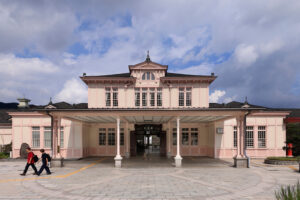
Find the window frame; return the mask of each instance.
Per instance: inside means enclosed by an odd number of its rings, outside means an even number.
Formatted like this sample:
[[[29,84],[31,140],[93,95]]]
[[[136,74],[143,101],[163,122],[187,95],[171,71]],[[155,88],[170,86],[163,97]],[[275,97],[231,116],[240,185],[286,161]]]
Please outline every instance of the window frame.
[[[146,80],[147,81],[151,80],[155,80],[155,76],[153,72],[147,71],[148,72],[144,72],[142,76],[142,80],[145,81]]]
[[[141,105],[141,89],[139,88],[135,88],[135,105],[136,107],[140,107]]]
[[[199,144],[199,135],[198,128],[191,128],[191,146],[198,146]],[[196,134],[196,138],[195,136]]]
[[[44,141],[44,148],[51,148],[51,144],[52,144],[51,140],[51,136],[52,132],[51,127],[47,126],[48,127],[43,127]]]
[[[100,128],[98,129],[99,137],[99,141],[98,142],[99,146],[106,146],[106,128]]]
[[[32,129],[32,148],[40,148],[40,136],[41,128],[36,126],[33,126]],[[38,136],[35,136],[35,133],[38,133]]]
[[[105,103],[106,107],[111,107],[112,103],[111,105],[111,98],[112,100],[111,95],[111,87],[106,87],[105,90],[105,99],[106,105]]]
[[[185,106],[192,106],[192,88],[190,87],[186,87],[185,90]]]
[[[155,101],[156,103],[155,99],[156,101],[155,95],[156,97],[155,93],[156,95],[155,88],[150,88],[149,91],[149,102],[150,100],[149,104],[151,107],[155,107]]]
[[[236,148],[237,148],[237,126],[234,126],[233,129],[233,147]]]
[[[266,145],[266,126],[258,126],[257,131],[258,129],[257,136],[257,142],[258,148],[264,148],[268,147]]]
[[[161,107],[162,105],[162,88],[156,88],[156,103],[157,107]]]
[[[245,140],[246,140],[245,142],[246,148],[254,148],[254,126],[246,126],[246,131]]]
[[[114,87],[113,89],[112,87],[112,98],[113,96],[112,100],[113,102],[112,103],[113,107],[118,107],[118,88]]]
[[[178,103],[179,107],[181,107],[185,106],[185,93],[184,95],[185,91],[184,93],[184,89],[185,88],[181,87],[179,89]]]
[[[142,88],[142,107],[147,107],[148,105],[148,94],[147,96],[148,92],[148,88]]]
[[[177,146],[177,128],[173,128],[172,137],[172,142],[173,146]]]
[[[116,135],[115,128],[108,128],[108,143],[107,141],[108,145],[109,146],[115,146],[116,144]]]
[[[189,128],[182,128],[181,131],[181,135],[182,145],[184,146],[188,146],[189,144]]]
[[[125,137],[124,128],[120,128],[120,146],[124,146],[125,142]]]

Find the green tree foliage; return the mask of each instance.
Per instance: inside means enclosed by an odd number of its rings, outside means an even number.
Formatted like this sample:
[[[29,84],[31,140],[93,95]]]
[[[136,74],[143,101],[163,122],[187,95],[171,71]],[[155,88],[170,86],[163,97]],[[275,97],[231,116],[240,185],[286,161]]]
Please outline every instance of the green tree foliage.
[[[300,156],[300,123],[290,123],[292,124],[287,124],[286,129],[287,134],[286,143],[292,143],[293,145],[293,155],[296,156]]]

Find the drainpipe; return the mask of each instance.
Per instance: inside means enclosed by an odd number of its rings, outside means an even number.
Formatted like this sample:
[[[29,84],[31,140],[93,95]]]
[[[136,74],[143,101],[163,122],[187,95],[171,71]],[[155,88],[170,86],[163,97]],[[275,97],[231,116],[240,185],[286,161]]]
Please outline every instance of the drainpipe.
[[[247,147],[246,146],[246,129],[247,125],[246,122],[247,117],[250,113],[249,109],[245,115],[244,120],[244,154],[247,159],[247,167],[250,168],[250,158],[247,154],[246,151]]]
[[[51,120],[51,156],[52,158],[54,154],[53,151],[53,121],[54,123],[53,116],[48,112],[50,111],[46,111],[48,116],[50,116]]]

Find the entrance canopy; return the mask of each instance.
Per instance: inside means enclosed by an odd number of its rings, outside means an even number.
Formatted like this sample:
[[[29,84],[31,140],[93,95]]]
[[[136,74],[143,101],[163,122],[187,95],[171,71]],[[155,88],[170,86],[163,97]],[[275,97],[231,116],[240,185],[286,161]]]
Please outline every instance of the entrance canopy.
[[[130,123],[141,124],[150,123],[157,124],[166,123],[170,121],[175,121],[175,118],[171,116],[155,116],[143,115],[141,116],[123,116],[122,119]],[[227,115],[223,115],[221,116],[181,116],[180,118],[182,123],[192,123],[211,122],[216,121],[232,117],[234,116]],[[112,123],[116,122],[116,118],[115,118],[111,116],[68,116],[67,118],[75,120],[77,120],[89,123]]]
[[[237,117],[244,114],[249,111],[243,109],[222,110],[204,109],[206,110],[158,110],[154,111],[150,110],[132,110],[128,111],[114,110],[113,109],[109,111],[105,110],[96,110],[92,109],[92,110],[79,111],[75,110],[69,111],[63,111],[61,110],[52,112],[57,116],[68,119],[73,120],[89,123],[115,123],[118,117],[122,121],[130,123],[139,124],[159,124],[171,122],[175,122],[179,116],[181,123],[205,123],[217,121]]]

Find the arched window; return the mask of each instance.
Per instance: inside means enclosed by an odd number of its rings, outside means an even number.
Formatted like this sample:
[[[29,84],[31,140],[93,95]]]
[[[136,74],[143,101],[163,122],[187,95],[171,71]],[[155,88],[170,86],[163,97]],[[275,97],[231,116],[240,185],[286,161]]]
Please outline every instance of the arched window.
[[[151,72],[145,72],[142,76],[142,80],[155,80],[155,77],[153,73]]]

